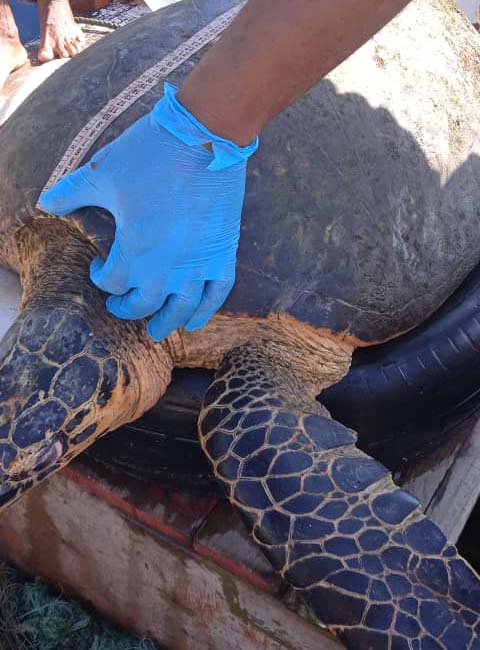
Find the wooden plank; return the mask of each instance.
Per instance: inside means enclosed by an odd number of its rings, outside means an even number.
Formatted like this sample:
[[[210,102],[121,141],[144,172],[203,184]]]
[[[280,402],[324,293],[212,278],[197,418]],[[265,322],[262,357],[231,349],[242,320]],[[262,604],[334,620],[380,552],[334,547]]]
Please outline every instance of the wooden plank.
[[[453,437],[437,450],[418,462],[409,469],[406,481],[402,486],[417,496],[424,506],[426,514],[438,524],[450,541],[456,543],[480,495],[480,420],[473,419],[458,427]]]
[[[458,449],[452,464],[446,473],[443,480],[436,491],[427,509],[427,514],[439,525],[450,540],[457,542],[470,515],[480,495],[480,425],[478,420],[469,436],[468,435]]]
[[[55,475],[6,511],[0,520],[0,552],[31,574],[39,575],[90,602],[98,610],[129,629],[153,639],[162,646],[179,650],[294,650],[340,650],[340,644],[322,630],[288,609],[278,597],[254,586],[209,558],[199,554],[152,529],[147,522],[138,520],[133,509],[130,515],[113,505],[114,500],[101,498],[107,488],[104,481],[101,490],[90,490],[64,472]],[[124,489],[119,497],[124,500],[128,497]]]

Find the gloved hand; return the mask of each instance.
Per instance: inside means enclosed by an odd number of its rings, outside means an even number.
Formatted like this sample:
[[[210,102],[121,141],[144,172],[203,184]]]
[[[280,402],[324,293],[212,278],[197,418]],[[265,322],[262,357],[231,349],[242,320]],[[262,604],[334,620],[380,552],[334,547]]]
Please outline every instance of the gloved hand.
[[[91,264],[91,279],[98,287],[111,294],[107,300],[107,309],[119,318],[138,319],[153,315],[146,328],[154,340],[162,340],[176,328],[183,326],[190,331],[203,327],[224,302],[234,283],[236,257],[245,184],[246,160],[258,147],[258,139],[244,149],[210,132],[176,100],[176,88],[165,83],[165,93],[152,112],[139,120],[118,138],[95,154],[88,163],[61,180],[40,198],[40,207],[47,212],[63,216],[81,207],[97,205],[111,212],[116,222],[115,238],[106,261],[96,257]],[[212,152],[203,147],[211,142]]]

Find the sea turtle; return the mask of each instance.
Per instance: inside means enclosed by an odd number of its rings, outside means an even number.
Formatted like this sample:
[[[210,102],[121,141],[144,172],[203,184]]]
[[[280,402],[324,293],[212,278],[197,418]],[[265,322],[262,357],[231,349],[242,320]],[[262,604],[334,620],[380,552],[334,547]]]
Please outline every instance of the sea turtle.
[[[0,420],[1,502],[6,505],[78,454],[100,435],[140,416],[164,394],[173,367],[210,367],[218,371],[204,398],[199,427],[202,446],[230,500],[242,513],[253,536],[282,577],[302,594],[311,611],[353,649],[480,649],[480,580],[433,523],[424,517],[416,499],[396,487],[385,467],[356,448],[356,433],[331,418],[316,396],[347,373],[353,349],[393,338],[423,322],[450,295],[480,259],[480,199],[478,35],[447,0],[415,0],[389,26],[263,131],[261,149],[250,163],[236,285],[225,306],[205,329],[191,334],[180,330],[158,345],[147,337],[143,322],[124,322],[111,317],[104,308],[105,297],[87,279],[90,258],[109,249],[113,233],[112,217],[97,208],[82,209],[66,220],[44,215],[34,205],[51,172],[81,127],[138,75],[235,3],[231,0],[184,0],[114,33],[66,64],[26,99],[0,129],[0,261],[20,274],[23,287],[23,309],[0,345]],[[151,107],[163,90],[159,83],[112,123],[91,150],[100,148]],[[199,56],[195,54],[168,77],[179,85]]]
[[[333,417],[357,432],[359,447],[386,465],[400,481],[411,475],[419,458],[423,458],[421,465],[437,463],[447,450],[446,441],[480,411],[480,266],[478,264],[462,284],[442,306],[419,327],[380,345],[357,348],[353,355],[350,369],[341,381],[322,391],[321,400]],[[207,459],[201,448],[197,430],[197,422],[203,397],[213,378],[214,371],[205,369],[175,369],[166,393],[154,408],[137,421],[101,438],[87,450],[87,455],[103,465],[119,468],[123,472],[145,481],[159,481],[198,492],[219,491]]]

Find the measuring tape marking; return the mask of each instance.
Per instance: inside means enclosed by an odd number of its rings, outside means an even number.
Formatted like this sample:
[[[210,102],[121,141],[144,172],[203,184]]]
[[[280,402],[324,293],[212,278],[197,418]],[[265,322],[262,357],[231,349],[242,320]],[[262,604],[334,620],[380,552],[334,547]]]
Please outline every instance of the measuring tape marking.
[[[161,60],[148,69],[113,98],[93,117],[88,121],[71,142],[43,189],[42,193],[49,189],[58,181],[77,167],[98,138],[113,122],[147,92],[224,31],[231,23],[246,3],[245,0],[218,17],[200,30]]]

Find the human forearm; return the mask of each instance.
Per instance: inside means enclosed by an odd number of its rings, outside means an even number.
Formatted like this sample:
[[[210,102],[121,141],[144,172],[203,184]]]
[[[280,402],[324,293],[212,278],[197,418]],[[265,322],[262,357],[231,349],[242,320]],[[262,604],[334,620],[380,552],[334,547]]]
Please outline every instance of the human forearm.
[[[408,4],[408,0],[250,0],[246,6],[220,40],[205,56],[186,80],[179,95],[180,102],[212,131],[241,145],[248,144],[268,122],[351,54]]]

